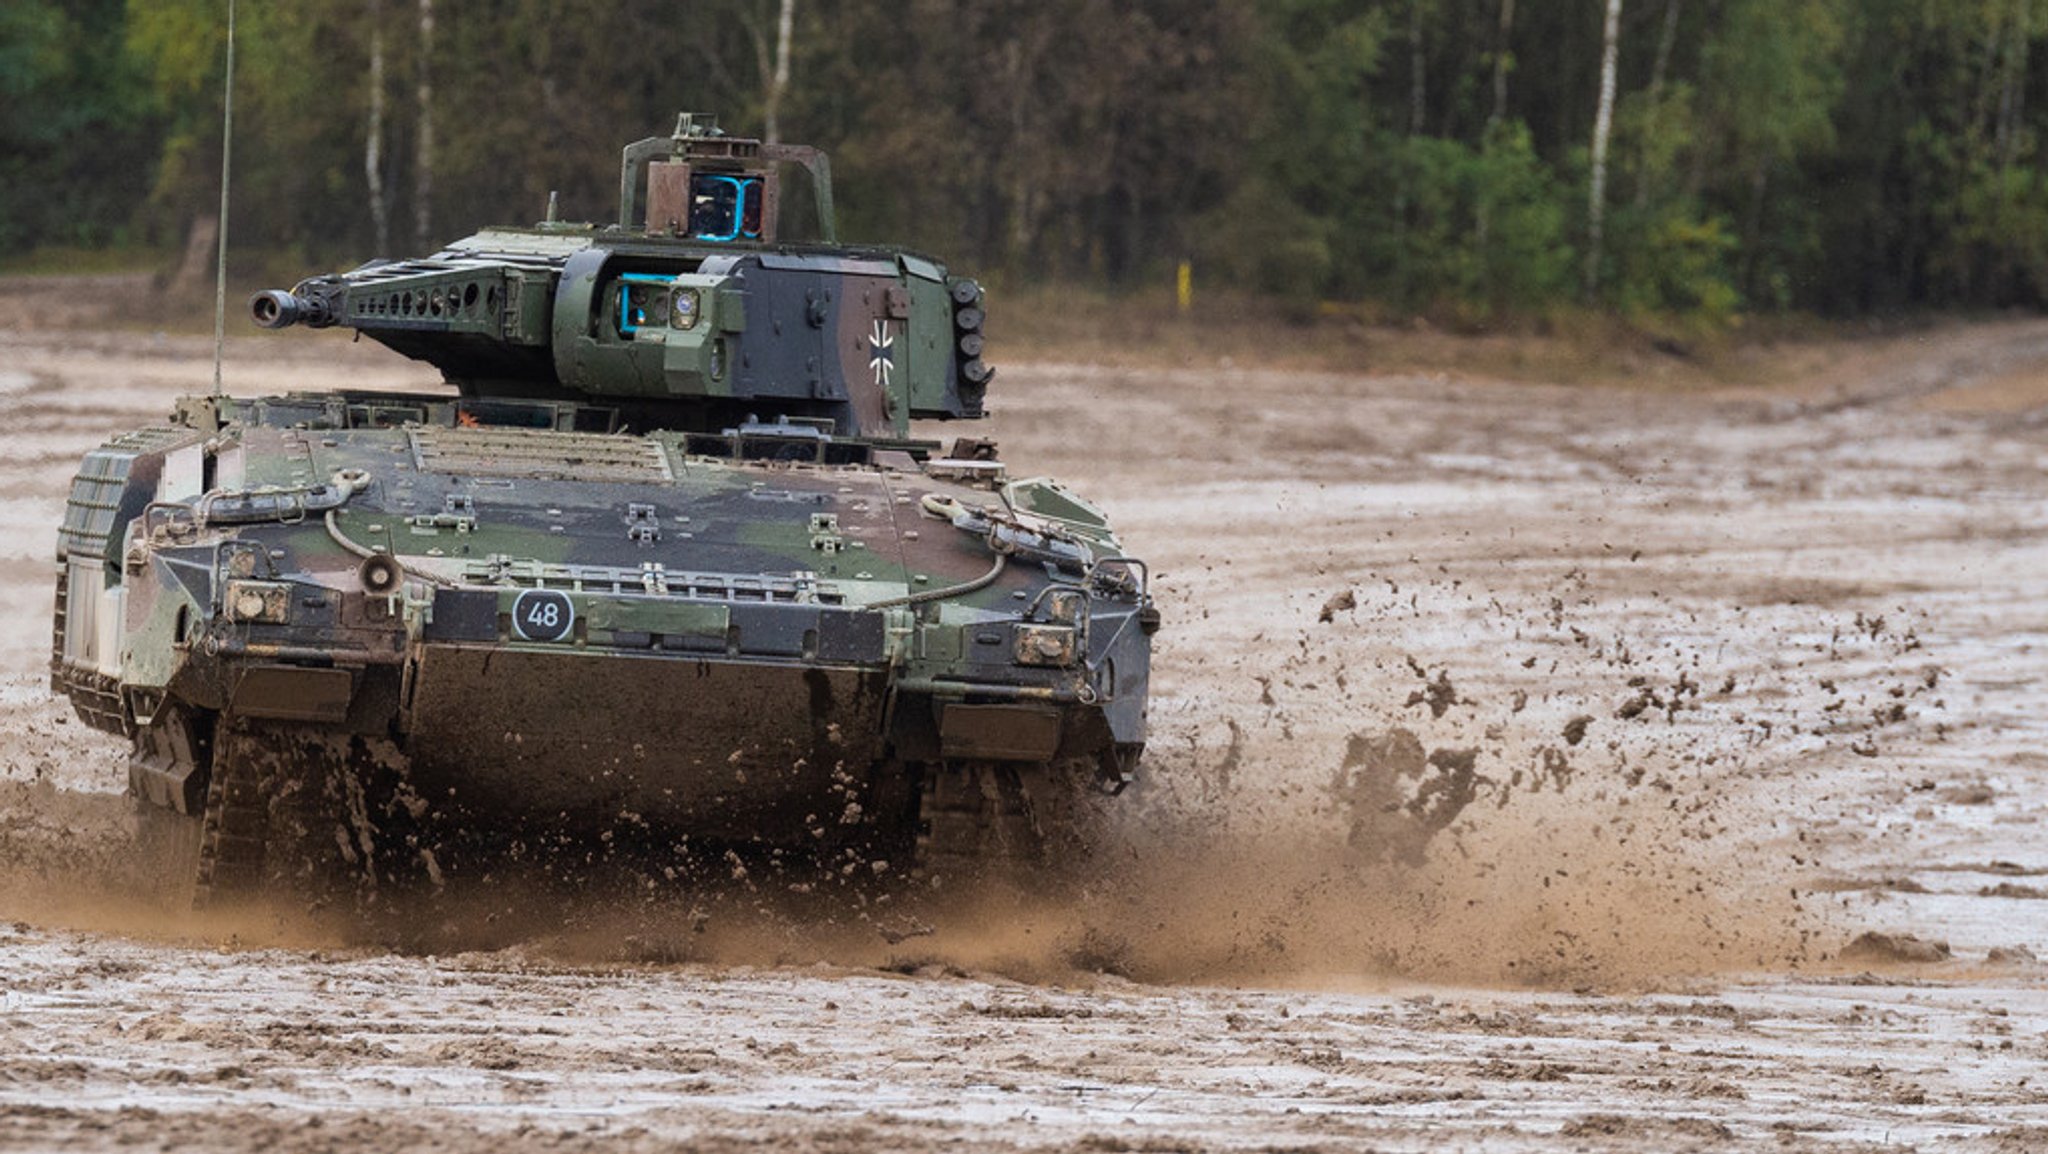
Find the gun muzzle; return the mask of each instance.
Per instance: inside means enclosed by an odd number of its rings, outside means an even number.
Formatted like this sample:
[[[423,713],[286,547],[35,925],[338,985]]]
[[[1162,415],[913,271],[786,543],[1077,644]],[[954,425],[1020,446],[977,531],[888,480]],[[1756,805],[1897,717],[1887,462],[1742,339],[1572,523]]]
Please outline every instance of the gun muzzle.
[[[251,317],[258,326],[267,329],[279,329],[302,323],[310,327],[323,327],[333,322],[322,302],[281,290],[267,290],[256,293],[250,300]]]

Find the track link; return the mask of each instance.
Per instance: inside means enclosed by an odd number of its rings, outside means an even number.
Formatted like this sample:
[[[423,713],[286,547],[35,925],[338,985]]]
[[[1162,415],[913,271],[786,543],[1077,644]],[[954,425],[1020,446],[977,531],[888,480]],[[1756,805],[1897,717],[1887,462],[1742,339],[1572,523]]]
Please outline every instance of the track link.
[[[222,732],[216,750],[202,823],[194,900],[195,907],[203,908],[246,899],[262,887],[270,832],[269,811],[262,786],[247,747],[250,736],[244,732]]]
[[[202,828],[195,904],[202,906],[244,900],[273,887],[320,905],[370,906],[390,883],[393,864],[418,857],[410,842],[403,759],[390,744],[317,727],[224,725],[218,737]]]
[[[954,762],[928,767],[924,775],[916,860],[921,877],[936,885],[1018,876],[1029,872],[1043,861],[1044,840],[1034,815],[1031,795],[1020,769],[1004,762]]]

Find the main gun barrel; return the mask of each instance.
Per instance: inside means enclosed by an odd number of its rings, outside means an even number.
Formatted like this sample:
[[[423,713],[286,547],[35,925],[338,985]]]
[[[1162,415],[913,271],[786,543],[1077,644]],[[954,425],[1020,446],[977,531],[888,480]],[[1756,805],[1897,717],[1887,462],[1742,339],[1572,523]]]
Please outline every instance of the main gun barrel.
[[[283,290],[265,290],[254,294],[250,300],[251,315],[257,326],[267,329],[280,329],[301,323],[312,328],[330,327],[337,321],[327,301]]]

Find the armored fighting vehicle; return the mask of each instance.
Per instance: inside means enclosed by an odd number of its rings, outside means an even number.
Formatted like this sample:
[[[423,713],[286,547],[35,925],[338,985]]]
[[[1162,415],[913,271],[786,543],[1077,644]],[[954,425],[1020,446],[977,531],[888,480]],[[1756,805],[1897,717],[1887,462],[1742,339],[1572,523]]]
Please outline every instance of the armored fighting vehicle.
[[[188,821],[201,899],[345,878],[359,895],[404,874],[440,880],[474,845],[589,841],[776,848],[840,872],[928,878],[1059,864],[1089,798],[1130,782],[1144,744],[1152,608],[1145,565],[1126,555],[1099,509],[1054,481],[1012,477],[986,439],[916,440],[910,422],[979,419],[992,372],[983,359],[984,291],[926,256],[835,241],[828,158],[814,149],[728,136],[705,118],[683,115],[674,132],[625,147],[616,224],[562,223],[486,229],[422,259],[377,261],[253,298],[253,321],[266,328],[344,326],[438,369],[452,388],[434,394],[346,391],[182,398],[167,423],[122,434],[86,456],[73,484],[59,541],[52,684],[90,725],[131,738],[130,790],[148,806]]]

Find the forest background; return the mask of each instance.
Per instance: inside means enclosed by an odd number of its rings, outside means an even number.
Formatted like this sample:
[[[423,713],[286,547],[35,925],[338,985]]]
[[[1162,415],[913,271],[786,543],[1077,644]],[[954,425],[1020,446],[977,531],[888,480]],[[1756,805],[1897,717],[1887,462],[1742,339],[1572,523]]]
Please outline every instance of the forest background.
[[[628,4],[602,0],[241,0],[238,11],[232,235],[235,252],[304,271],[428,251],[479,224],[538,220],[553,189],[567,218],[605,220],[614,212],[618,148],[669,129],[678,110],[715,111],[730,130],[825,146],[834,156],[843,237],[923,248],[1001,284],[1157,292],[1189,261],[1199,286],[1296,303],[1334,302],[1482,327],[1579,308],[1708,330],[1767,313],[1850,317],[2039,306],[2048,292],[2048,167],[2041,152],[2048,70],[2030,67],[2048,24],[2048,0],[912,0],[899,3],[739,0]],[[0,7],[0,261],[20,267],[89,250],[170,261],[208,235],[218,196],[226,0],[10,0]]]

